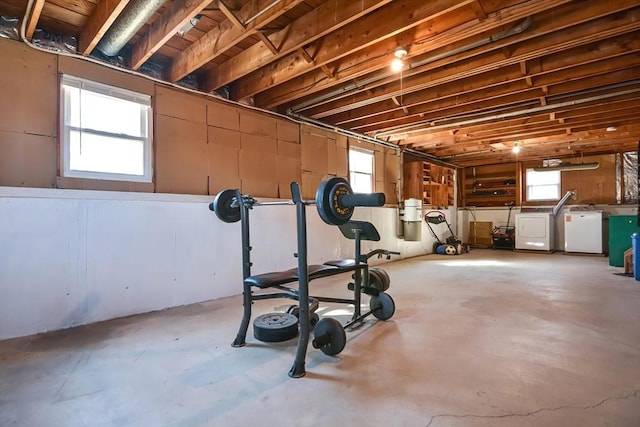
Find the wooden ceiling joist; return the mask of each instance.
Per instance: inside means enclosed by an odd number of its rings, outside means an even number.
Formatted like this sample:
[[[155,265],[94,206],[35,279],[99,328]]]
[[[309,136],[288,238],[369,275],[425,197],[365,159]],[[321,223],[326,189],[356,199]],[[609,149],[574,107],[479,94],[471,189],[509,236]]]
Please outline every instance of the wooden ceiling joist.
[[[416,74],[404,80],[402,91],[407,94],[471,76],[513,65],[519,66],[521,60],[531,57],[550,57],[539,70],[533,65],[529,71],[530,75],[541,74],[548,70],[547,63],[554,63],[554,69],[566,68],[568,56],[572,63],[584,63],[581,57],[608,54],[613,56],[637,50],[640,39],[634,31],[640,30],[640,8],[625,16],[629,18],[625,25],[618,26],[620,37],[595,42],[595,46],[587,44],[593,37],[590,26],[579,27],[570,37],[563,33],[555,33],[518,44],[508,56],[500,49],[478,54],[472,61],[461,61],[452,63],[451,59],[444,61],[447,65],[428,73]],[[388,99],[399,94],[401,88],[396,84],[389,84],[375,89],[373,97],[360,93],[305,111],[306,115],[317,119],[326,118],[341,112],[365,107]],[[596,20],[591,26],[599,27],[596,23],[605,24]],[[610,33],[616,30],[610,29]]]
[[[499,11],[501,13],[491,13],[485,21],[477,22],[472,15],[463,9],[456,10],[435,20],[431,20],[395,37],[400,40],[419,40],[419,43],[408,43],[412,59],[421,55],[437,56],[450,50],[458,50],[462,47],[487,37],[486,33],[494,33],[506,24],[517,22],[568,1],[542,0],[544,1],[517,3]],[[323,79],[322,72],[312,70],[299,78],[262,91],[255,96],[256,105],[268,108],[284,105],[291,106],[293,100],[300,101],[324,91],[330,92],[337,83]],[[397,44],[395,40],[385,41],[340,59],[336,75],[339,81],[344,82],[368,74],[373,70],[387,74],[390,59]],[[543,30],[535,20],[529,33],[537,33]],[[407,70],[409,76],[413,70]],[[377,84],[385,84],[384,80]],[[557,22],[555,18],[550,22]]]
[[[145,33],[133,46],[130,61],[130,65],[132,69],[137,69],[141,66],[162,46],[182,28],[186,24],[205,8],[212,0],[174,0],[166,11],[156,19]]]
[[[35,31],[41,15],[45,2],[45,0],[35,0],[30,11],[28,15],[27,20],[25,31],[25,37],[30,40],[31,40]]]
[[[414,27],[425,21],[434,19],[450,11],[466,5],[473,0],[435,0],[428,2],[421,0],[408,0],[404,2],[395,2],[369,14],[351,25],[349,32],[337,32],[328,36],[328,40],[323,43],[323,47],[314,57],[315,63],[311,64],[299,57],[294,53],[274,62],[267,67],[269,72],[254,72],[234,82],[232,95],[234,99],[244,99],[264,90],[272,85],[288,81],[314,68],[366,48],[371,45]],[[408,15],[407,10],[412,10]]]
[[[78,51],[84,55],[89,55],[119,15],[128,4],[130,0],[101,0],[97,5],[95,11],[89,18],[83,27],[78,38]]]
[[[281,58],[301,48],[331,32],[389,3],[392,0],[369,0],[362,2],[328,2],[304,15],[281,30],[270,35],[273,44],[279,46],[279,54],[274,57],[272,52],[260,45],[255,45],[245,50],[219,66],[215,71],[208,74],[204,86],[208,91],[217,89],[248,74],[253,70],[268,64],[275,59]],[[306,61],[304,54],[301,58]]]
[[[259,16],[248,24],[240,28],[227,19],[211,30],[178,55],[171,65],[167,76],[169,81],[176,82],[232,48],[245,39],[256,34],[259,29],[278,18],[304,0],[283,0],[273,7],[269,8],[267,12],[259,14],[261,10],[267,8],[274,0],[260,0],[256,2],[251,1],[246,3],[236,15],[241,16]]]

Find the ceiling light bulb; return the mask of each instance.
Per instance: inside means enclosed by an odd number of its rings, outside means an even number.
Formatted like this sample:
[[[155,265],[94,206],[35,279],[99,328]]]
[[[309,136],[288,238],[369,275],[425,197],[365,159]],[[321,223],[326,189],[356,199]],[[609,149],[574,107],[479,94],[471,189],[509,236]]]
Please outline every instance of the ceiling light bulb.
[[[400,59],[407,55],[408,52],[406,48],[402,47],[399,47],[395,50],[394,55],[395,57]]]
[[[519,145],[517,144],[519,143],[515,143],[514,147],[512,148],[512,152],[517,154],[518,153],[522,150],[521,149]]]
[[[401,71],[402,70],[404,66],[404,62],[399,58],[394,58],[391,63],[391,67],[392,71],[397,72]]]
[[[617,127],[615,126],[608,126],[606,129],[606,131],[611,132],[613,132],[617,130]]]

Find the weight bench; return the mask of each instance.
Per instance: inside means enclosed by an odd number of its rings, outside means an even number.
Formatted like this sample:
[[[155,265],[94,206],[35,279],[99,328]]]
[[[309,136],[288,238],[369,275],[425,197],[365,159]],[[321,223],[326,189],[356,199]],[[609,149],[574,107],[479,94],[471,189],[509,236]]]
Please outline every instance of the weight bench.
[[[389,259],[391,255],[399,255],[399,253],[381,249],[377,249],[370,252],[363,256],[360,253],[361,240],[376,241],[380,241],[380,236],[374,225],[369,222],[352,220],[344,224],[338,226],[344,237],[351,240],[355,240],[356,250],[356,254],[355,258],[334,260],[325,262],[323,265],[309,265],[307,269],[309,281],[357,270],[368,270],[368,259],[375,255],[380,257],[384,255]],[[245,284],[262,289],[280,286],[298,281],[299,277],[297,268],[293,268],[288,270],[277,272],[270,272],[247,277],[243,280]],[[360,259],[360,264],[356,266],[356,259]]]
[[[243,281],[243,314],[239,329],[232,346],[239,347],[246,345],[246,336],[252,312],[251,307],[254,301],[276,298],[294,299],[299,304],[289,307],[286,313],[271,313],[260,316],[254,322],[254,337],[267,342],[289,339],[299,330],[296,355],[288,376],[301,378],[305,373],[305,359],[310,333],[313,329],[313,347],[333,356],[343,351],[346,341],[345,329],[363,321],[367,316],[372,315],[381,320],[386,320],[392,317],[395,311],[395,305],[392,298],[384,292],[389,286],[389,277],[382,269],[368,268],[368,259],[374,255],[389,257],[399,253],[379,249],[361,255],[361,240],[379,241],[380,237],[373,224],[362,221],[350,221],[354,206],[382,206],[384,202],[384,193],[354,194],[346,180],[334,177],[324,181],[318,188],[315,201],[302,200],[298,183],[291,182],[292,201],[260,202],[248,195],[242,195],[239,190],[224,190],[219,193],[209,207],[221,221],[229,223],[241,222]],[[249,213],[254,206],[296,205],[297,248],[298,267],[289,270],[251,275],[251,249],[249,227]],[[345,237],[355,240],[355,258],[329,261],[322,265],[307,265],[306,206],[314,203],[322,220],[331,225],[337,225]],[[352,271],[354,282],[348,284],[348,289],[353,291],[353,298],[338,298],[309,295],[309,281]],[[320,319],[316,312],[320,301],[353,305],[354,311],[351,321],[344,325],[335,319],[327,317]],[[370,294],[369,309],[366,313],[361,313],[361,293]],[[297,290],[285,285],[298,282]],[[260,318],[261,324],[258,330],[256,323]],[[271,324],[276,329],[272,335]]]

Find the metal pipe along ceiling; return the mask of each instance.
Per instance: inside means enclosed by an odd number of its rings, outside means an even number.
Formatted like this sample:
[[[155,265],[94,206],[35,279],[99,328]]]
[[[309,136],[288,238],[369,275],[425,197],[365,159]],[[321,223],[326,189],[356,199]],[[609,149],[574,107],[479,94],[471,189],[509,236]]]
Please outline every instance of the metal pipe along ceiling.
[[[165,2],[165,0],[133,0],[125,9],[115,21],[97,45],[97,49],[108,56],[116,56],[124,46]]]

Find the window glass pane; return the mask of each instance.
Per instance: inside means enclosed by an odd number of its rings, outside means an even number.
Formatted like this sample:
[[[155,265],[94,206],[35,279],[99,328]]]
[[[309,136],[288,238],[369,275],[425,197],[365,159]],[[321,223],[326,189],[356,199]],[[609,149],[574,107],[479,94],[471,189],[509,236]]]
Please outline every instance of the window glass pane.
[[[558,185],[543,185],[541,186],[528,186],[528,200],[554,200],[559,199],[559,189]]]
[[[372,187],[372,183],[371,174],[367,174],[355,172],[352,171],[350,175],[350,184],[354,193],[370,193],[373,191]]]
[[[75,170],[105,173],[113,173],[143,176],[144,172],[144,145],[143,141],[108,137],[72,130],[70,134],[70,169]]]
[[[373,153],[357,150],[351,149],[349,153],[350,170],[360,172],[372,174],[373,172]]]
[[[537,172],[532,169],[527,169],[526,174],[527,192],[526,197],[527,201],[560,200],[561,171],[549,171]]]
[[[556,184],[560,184],[560,171],[551,171],[537,172],[531,169],[527,169],[527,185],[535,185]]]
[[[147,107],[132,102],[99,94],[82,89],[78,106],[80,110],[79,112],[81,127],[117,134],[121,134],[133,136],[146,136],[146,126],[141,121],[141,116],[144,117],[143,112]]]

